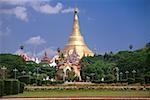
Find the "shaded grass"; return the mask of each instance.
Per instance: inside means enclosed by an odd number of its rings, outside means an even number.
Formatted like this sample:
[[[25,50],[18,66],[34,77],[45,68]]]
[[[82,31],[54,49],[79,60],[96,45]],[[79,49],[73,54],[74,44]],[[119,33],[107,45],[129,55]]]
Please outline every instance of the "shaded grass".
[[[37,91],[26,91],[22,94],[15,95],[5,96],[3,97],[45,97],[60,96],[150,96],[150,91],[144,91],[140,90],[142,91],[131,90],[119,91],[120,90],[115,91],[111,90],[39,90],[41,91],[35,90]]]

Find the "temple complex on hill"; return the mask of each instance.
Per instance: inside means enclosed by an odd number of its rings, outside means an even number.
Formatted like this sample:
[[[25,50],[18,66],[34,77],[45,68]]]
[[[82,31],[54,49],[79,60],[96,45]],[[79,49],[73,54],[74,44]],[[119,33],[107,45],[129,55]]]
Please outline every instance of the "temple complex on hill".
[[[75,77],[77,77],[78,80],[81,81],[80,70],[80,61],[83,56],[93,56],[94,54],[88,47],[84,41],[84,39],[80,32],[80,30],[78,18],[78,9],[76,9],[74,10],[74,14],[73,29],[71,34],[70,34],[68,43],[65,45],[64,49],[60,50],[60,49],[57,50],[57,54],[51,59],[49,58],[47,54],[49,52],[45,52],[43,58],[41,60],[42,63],[48,63],[51,67],[55,67],[57,72],[56,79],[57,80],[63,79],[65,81],[69,76],[68,72],[73,72]],[[35,59],[32,59],[23,53],[22,52],[21,57],[22,57],[26,60],[25,61],[29,60],[36,61]]]

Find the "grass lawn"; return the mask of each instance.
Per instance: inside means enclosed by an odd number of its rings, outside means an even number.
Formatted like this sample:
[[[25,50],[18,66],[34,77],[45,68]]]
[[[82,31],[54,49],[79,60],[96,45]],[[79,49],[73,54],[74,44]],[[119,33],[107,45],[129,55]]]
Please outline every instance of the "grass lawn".
[[[105,90],[44,90],[38,91],[39,90],[35,91],[26,91],[22,94],[15,95],[5,96],[3,97],[43,97],[58,96],[150,96],[150,91],[144,91],[140,90],[142,91],[131,90],[121,91]]]

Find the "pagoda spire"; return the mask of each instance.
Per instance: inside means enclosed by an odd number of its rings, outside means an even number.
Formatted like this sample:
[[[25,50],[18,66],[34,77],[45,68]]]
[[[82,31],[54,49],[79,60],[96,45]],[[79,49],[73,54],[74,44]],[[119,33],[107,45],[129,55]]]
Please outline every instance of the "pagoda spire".
[[[73,28],[72,35],[81,35],[80,32],[80,30],[78,18],[78,8],[75,8],[74,11],[74,15]]]
[[[93,56],[93,52],[89,49],[84,41],[84,39],[80,32],[79,22],[78,13],[78,8],[75,8],[74,11],[73,27],[72,33],[70,34],[68,42],[65,46],[63,52],[64,50],[64,54],[67,54],[69,52],[70,55],[75,47],[77,53],[78,54],[80,59],[84,56],[82,55],[85,54],[85,56]]]

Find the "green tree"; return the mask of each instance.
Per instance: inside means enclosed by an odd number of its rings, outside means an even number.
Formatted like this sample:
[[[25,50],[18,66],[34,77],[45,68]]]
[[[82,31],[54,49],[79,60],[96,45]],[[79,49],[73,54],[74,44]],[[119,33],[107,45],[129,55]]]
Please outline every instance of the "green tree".
[[[16,69],[14,68],[18,69],[17,76],[21,75],[21,72],[24,70],[26,70],[26,63],[25,62],[20,56],[11,54],[0,54],[0,67],[4,66],[7,67],[8,75],[9,78],[13,78],[14,77],[13,73],[13,69]]]

